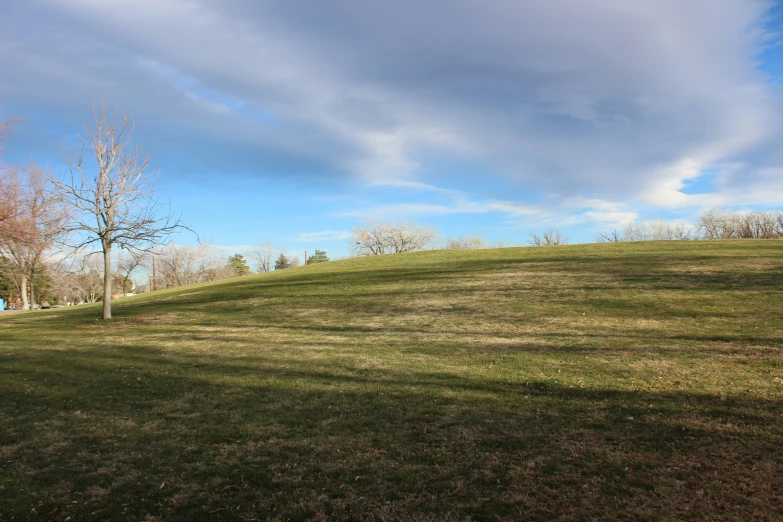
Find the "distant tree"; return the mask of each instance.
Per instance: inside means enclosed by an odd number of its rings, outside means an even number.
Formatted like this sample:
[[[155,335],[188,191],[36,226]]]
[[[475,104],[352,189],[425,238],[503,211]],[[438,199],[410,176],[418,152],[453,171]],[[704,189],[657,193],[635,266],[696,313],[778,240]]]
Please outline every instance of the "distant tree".
[[[352,252],[356,255],[377,255],[418,251],[423,250],[437,242],[438,234],[436,229],[414,223],[403,222],[399,223],[392,222],[382,223],[372,221],[359,226],[352,230],[350,244]]]
[[[263,242],[258,246],[252,248],[249,252],[250,258],[255,262],[257,271],[259,273],[270,272],[274,267],[272,260],[275,248],[272,242]]]
[[[125,296],[134,292],[135,286],[133,281],[128,277],[121,273],[117,273],[114,277],[114,281],[113,288],[119,293]]]
[[[41,305],[56,304],[59,300],[57,293],[57,278],[53,268],[60,263],[41,263],[33,277],[33,283],[30,287],[34,286],[36,294],[35,293],[36,302]]]
[[[228,268],[237,276],[244,276],[250,274],[251,272],[250,268],[242,254],[236,254],[229,257],[228,260]]]
[[[622,233],[616,229],[611,229],[613,230],[600,232],[596,238],[598,242],[619,242],[624,241],[624,237]]]
[[[2,257],[0,257],[0,298],[4,299],[7,305],[10,306],[17,303],[19,299],[18,287],[17,287],[15,278],[11,276],[10,272],[14,270],[13,265]]]
[[[281,252],[275,262],[274,266],[275,270],[280,270],[285,269],[293,267],[290,260],[283,252]]]
[[[94,255],[90,255],[76,260],[71,264],[70,270],[62,275],[61,289],[60,292],[70,300],[76,303],[84,302],[87,303],[92,303],[100,300],[103,286],[103,275],[101,271],[104,266],[98,257]]]
[[[70,178],[56,183],[57,189],[72,210],[72,218],[67,230],[80,234],[72,246],[79,249],[97,244],[103,254],[104,268],[103,304],[102,319],[111,319],[111,307],[113,272],[110,254],[115,246],[136,251],[148,251],[154,247],[167,243],[171,233],[184,227],[179,220],[173,220],[169,208],[159,202],[159,193],[154,186],[154,177],[147,171],[152,157],[130,143],[135,123],[125,115],[108,117],[104,106],[99,111],[94,110],[94,126],[85,126],[88,138],[83,138],[80,147],[68,161]]]
[[[529,242],[532,246],[551,246],[564,245],[568,243],[568,239],[557,230],[553,229],[548,229],[541,237],[533,233]]]
[[[214,246],[201,244],[196,246],[182,246],[172,242],[161,249],[154,259],[157,267],[157,274],[158,278],[155,283],[156,288],[172,288],[192,284],[234,277],[235,273],[226,263]]]
[[[121,251],[117,264],[117,273],[122,282],[120,287],[124,296],[133,291],[134,284],[131,278],[132,273],[139,268],[144,266],[146,256],[146,252],[133,251],[123,252]]]
[[[488,247],[484,239],[479,235],[473,236],[464,236],[457,238],[451,238],[446,241],[446,249],[479,249],[488,248]]]
[[[771,239],[783,237],[783,211],[729,212],[722,212],[713,209],[703,214],[698,220],[698,229],[702,237],[706,239]]]
[[[74,279],[75,291],[80,301],[87,303],[99,302],[102,298],[102,290],[104,286],[104,278],[99,270],[93,268],[88,271],[83,273],[77,274]]]
[[[307,263],[308,265],[313,264],[326,262],[330,261],[325,251],[319,250],[315,250],[315,253],[308,258]]]
[[[62,262],[52,262],[47,264],[46,268],[46,272],[50,279],[50,285],[48,289],[48,294],[50,297],[50,302],[64,304],[80,301],[75,294],[73,280],[78,275],[71,271],[71,267],[76,263],[72,260],[65,260]]]
[[[662,219],[655,221],[643,221],[626,224],[623,234],[623,240],[631,241],[670,240],[685,240],[694,238],[693,227],[674,222],[667,222]]]

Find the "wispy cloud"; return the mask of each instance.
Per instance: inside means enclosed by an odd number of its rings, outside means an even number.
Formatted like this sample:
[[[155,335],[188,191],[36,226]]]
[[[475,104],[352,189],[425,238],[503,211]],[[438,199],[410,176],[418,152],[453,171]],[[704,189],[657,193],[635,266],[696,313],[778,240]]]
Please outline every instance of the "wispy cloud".
[[[325,242],[338,241],[344,241],[350,238],[351,234],[350,231],[339,231],[328,230],[324,231],[305,233],[300,233],[295,240],[298,242],[317,242],[321,241]]]
[[[202,104],[210,110],[220,114],[240,109],[245,105],[243,101],[204,87],[197,79],[183,74],[172,67],[150,58],[144,57],[137,57],[137,63],[140,68],[163,80],[176,89],[182,92],[185,97],[197,103]]]
[[[713,205],[783,204],[782,94],[759,67],[760,53],[780,39],[765,27],[773,1],[769,0],[711,0],[496,2],[473,0],[396,1],[379,6],[360,0],[319,3],[276,0],[214,2],[177,0],[36,0],[10,3],[4,13],[0,42],[4,73],[0,81],[9,110],[24,106],[63,118],[59,128],[79,129],[83,121],[69,116],[95,98],[117,100],[156,130],[151,146],[188,165],[181,169],[194,178],[206,170],[246,178],[295,176],[351,194],[368,188],[391,191],[339,217],[497,215],[500,221],[618,222],[657,209],[668,212]],[[715,182],[702,194],[687,193],[686,187],[710,173]],[[215,175],[207,178],[216,188],[223,182]]]

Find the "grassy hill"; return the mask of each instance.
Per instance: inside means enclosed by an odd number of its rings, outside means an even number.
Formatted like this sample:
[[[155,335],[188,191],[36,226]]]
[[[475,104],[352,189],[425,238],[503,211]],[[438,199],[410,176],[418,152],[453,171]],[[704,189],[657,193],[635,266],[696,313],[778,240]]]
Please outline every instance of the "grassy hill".
[[[340,261],[127,298],[116,302],[113,321],[100,323],[96,306],[0,315],[0,520],[117,520],[243,520],[402,519],[407,520],[782,519],[783,504],[783,241],[663,242],[468,251],[440,251]]]

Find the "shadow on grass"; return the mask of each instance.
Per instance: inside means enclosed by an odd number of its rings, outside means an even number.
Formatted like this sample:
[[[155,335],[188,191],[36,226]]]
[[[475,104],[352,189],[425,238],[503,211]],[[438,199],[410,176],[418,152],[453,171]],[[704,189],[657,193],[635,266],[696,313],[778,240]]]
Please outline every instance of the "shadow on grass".
[[[615,245],[591,245],[560,248],[519,248],[488,251],[446,251],[405,254],[374,259],[356,259],[216,283],[211,286],[187,287],[116,301],[113,314],[119,319],[196,310],[210,314],[216,322],[258,312],[247,300],[260,298],[274,300],[277,306],[307,307],[311,303],[349,313],[406,312],[405,302],[416,297],[438,296],[472,298],[479,302],[485,294],[482,289],[465,285],[478,277],[502,273],[503,282],[490,289],[497,295],[519,300],[547,304],[577,305],[599,313],[626,316],[673,318],[733,317],[727,310],[707,309],[692,300],[694,295],[715,304],[737,291],[776,295],[783,289],[783,266],[779,263],[781,242],[746,241],[685,243],[661,242]],[[99,315],[96,306],[76,309],[21,314],[2,321],[19,323],[46,319],[51,324],[71,325],[74,321],[92,321]],[[646,300],[615,292],[619,289],[648,293]],[[674,292],[680,299],[655,299],[656,293]],[[452,311],[455,315],[471,311],[461,309]],[[767,263],[764,268],[756,267],[761,260]]]
[[[779,328],[749,330],[741,326],[759,317],[774,324],[783,283],[777,245],[752,243],[635,245],[503,250],[487,254],[438,252],[331,264],[142,296],[115,304],[116,322],[96,322],[97,307],[16,315],[0,321],[0,333],[6,349],[0,352],[0,519],[139,520],[150,516],[171,520],[352,519],[356,520],[641,519],[781,519],[781,401],[765,381],[779,365]],[[765,365],[746,381],[766,391],[717,394],[629,389],[634,374],[624,358],[667,355],[659,360],[684,375],[709,357],[727,353]],[[614,387],[577,385],[575,380],[486,372],[483,355],[506,354],[518,365],[533,361],[539,370],[560,361],[591,364],[614,379]],[[421,312],[411,301],[443,296],[464,298],[453,311],[433,305],[431,325],[397,321]],[[602,330],[562,318],[571,306],[613,319]],[[520,339],[503,331],[522,316],[542,321],[541,333],[529,331]],[[668,328],[621,330],[627,319],[659,319]],[[372,359],[387,348],[405,356],[388,368]],[[711,330],[692,320],[680,331],[667,329],[680,317],[711,320]],[[474,339],[461,339],[460,321],[481,326]],[[258,349],[266,328],[279,329],[269,350]],[[721,378],[737,380],[726,363],[716,368]],[[482,309],[482,298],[494,294],[501,299]],[[477,289],[468,283],[488,275]],[[590,384],[589,369],[578,369]]]
[[[206,355],[160,353],[159,349],[136,348],[75,351],[44,350],[6,355],[0,361],[0,453],[0,518],[27,519],[35,512],[43,518],[117,520],[159,516],[166,520],[255,519],[495,519],[725,518],[753,515],[771,520],[783,515],[779,482],[783,436],[781,401],[741,395],[727,398],[706,394],[570,388],[543,379],[521,382],[420,371],[411,372],[349,367],[327,361],[284,361],[258,356],[216,359]]]

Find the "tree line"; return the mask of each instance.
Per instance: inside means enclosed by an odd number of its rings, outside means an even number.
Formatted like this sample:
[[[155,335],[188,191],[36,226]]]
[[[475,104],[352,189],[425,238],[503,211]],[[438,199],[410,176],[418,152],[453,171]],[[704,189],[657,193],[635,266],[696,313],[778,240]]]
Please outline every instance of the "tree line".
[[[596,239],[600,242],[640,241],[661,240],[718,240],[741,239],[783,239],[783,210],[759,211],[722,211],[715,208],[702,213],[696,223],[688,224],[669,222],[661,220],[630,223],[623,228],[600,232]]]
[[[299,257],[287,254],[283,251],[269,256],[270,247],[262,245],[246,252],[227,256],[221,248],[208,244],[182,245],[172,242],[147,252],[138,252],[121,250],[114,256],[112,280],[112,297],[117,298],[155,290],[159,290],[296,267],[302,264]],[[20,266],[0,256],[0,294],[10,305],[29,310],[37,306],[66,305],[100,302],[103,298],[104,282],[104,261],[98,254],[61,259],[42,258],[28,274],[26,287],[21,285]],[[317,250],[307,258],[308,265],[329,261],[326,251]]]

